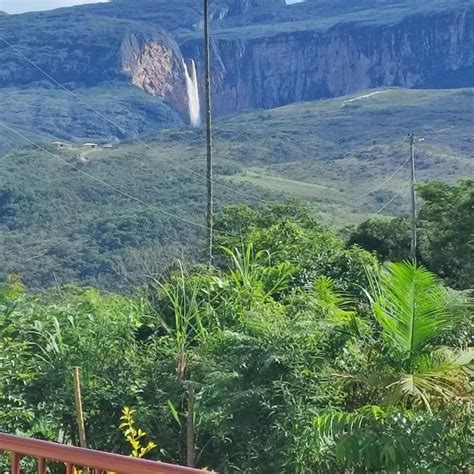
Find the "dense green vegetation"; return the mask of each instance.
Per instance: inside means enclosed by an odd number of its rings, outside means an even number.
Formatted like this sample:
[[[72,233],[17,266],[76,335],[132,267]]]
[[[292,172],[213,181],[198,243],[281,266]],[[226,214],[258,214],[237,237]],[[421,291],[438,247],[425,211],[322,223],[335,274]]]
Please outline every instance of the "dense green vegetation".
[[[219,243],[214,268],[175,264],[165,275],[152,280],[132,297],[119,296],[90,288],[58,287],[43,293],[29,294],[20,282],[11,277],[0,292],[0,430],[77,444],[71,372],[73,366],[81,366],[89,446],[126,453],[130,452],[118,427],[124,405],[133,408],[136,422],[158,446],[147,457],[184,463],[190,449],[198,465],[222,472],[274,473],[415,472],[467,473],[470,463],[468,367],[473,354],[467,349],[472,335],[471,304],[467,295],[447,288],[425,268],[408,263],[391,263],[381,266],[373,255],[356,246],[347,247],[335,232],[315,220],[310,209],[292,203],[252,209],[242,205],[226,208],[218,218]],[[187,417],[194,416],[195,446],[186,445]],[[194,413],[188,413],[190,389],[194,394]]]
[[[0,179],[0,205],[2,269],[3,278],[12,273],[20,275],[30,286],[38,287],[73,282],[81,282],[109,288],[131,287],[137,284],[144,275],[159,273],[176,257],[185,256],[199,257],[200,240],[204,236],[205,180],[184,169],[173,167],[166,147],[155,154],[155,148],[138,154],[123,146],[118,152],[101,150],[87,154],[89,162],[82,161],[79,156],[86,152],[81,148],[64,152],[57,157],[41,151],[36,152],[26,149],[5,154],[0,166],[6,172]],[[220,204],[247,199],[236,192],[254,191],[250,186],[237,189],[237,185],[223,184],[215,189]],[[140,200],[132,200],[94,179],[99,179]],[[205,173],[195,162],[181,164],[198,173]],[[256,192],[256,197],[264,197],[266,193]],[[51,146],[52,153],[58,152]]]
[[[175,256],[197,256],[204,229],[176,219],[178,215],[200,225],[204,224],[205,204],[205,146],[203,130],[188,129],[162,131],[148,137],[143,145],[132,140],[120,143],[113,150],[101,150],[84,155],[84,149],[79,145],[71,150],[59,151],[47,144],[47,149],[58,157],[36,150],[24,141],[25,147],[3,152],[0,161],[0,235],[3,279],[9,274],[18,274],[29,287],[41,287],[75,281],[115,289],[140,283],[143,275],[162,270]],[[310,203],[318,219],[339,227],[360,223],[382,209],[377,216],[407,216],[409,192],[404,187],[409,176],[408,165],[401,167],[408,157],[408,146],[405,142],[406,130],[415,130],[427,140],[417,148],[418,177],[422,183],[441,178],[452,185],[460,178],[474,175],[471,126],[473,90],[408,91],[395,89],[348,103],[358,96],[292,105],[270,111],[243,114],[218,122],[215,134],[216,203],[218,207],[240,202],[254,206],[265,199],[273,201],[294,197]],[[95,179],[99,179],[151,205],[128,199]],[[121,116],[120,125],[129,126],[126,116]],[[97,117],[92,113],[91,126],[96,127]],[[448,127],[456,119],[456,128]],[[46,121],[56,127],[56,121]]]

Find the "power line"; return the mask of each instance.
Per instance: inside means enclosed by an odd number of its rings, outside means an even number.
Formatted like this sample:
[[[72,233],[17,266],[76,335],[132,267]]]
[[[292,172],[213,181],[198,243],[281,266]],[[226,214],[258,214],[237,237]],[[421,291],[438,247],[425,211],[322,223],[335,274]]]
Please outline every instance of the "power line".
[[[86,172],[63,158],[59,155],[52,153],[23,134],[12,128],[0,121],[0,126],[6,129],[20,137],[49,156],[56,158],[79,173],[94,181],[107,187],[120,195],[147,207],[154,208],[159,212],[167,216],[181,221],[199,228],[208,229],[207,225],[201,224],[182,217],[176,214],[173,214],[162,209],[155,204],[147,202],[120,189]],[[411,181],[407,181],[391,199],[372,215],[378,215],[390,205],[411,183]],[[241,238],[243,235],[216,230],[215,232],[222,235]]]
[[[173,214],[163,210],[155,204],[147,202],[120,189],[88,173],[69,162],[60,156],[51,152],[27,137],[23,134],[1,122],[0,121],[0,126],[6,129],[20,137],[46,154],[61,161],[65,164],[86,177],[107,187],[120,195],[147,207],[155,208],[159,212],[167,216],[200,228],[207,229],[206,225],[197,223],[182,217],[176,214]],[[407,181],[392,198],[377,211],[372,215],[378,215],[392,203],[411,183],[411,181]],[[240,237],[243,235],[234,233],[215,230],[215,232],[225,236]]]
[[[395,172],[386,179],[380,183],[374,188],[360,196],[356,197],[357,198],[353,199],[357,201],[367,197],[374,192],[380,190],[383,186],[387,184],[398,175],[401,170],[407,165],[410,160],[409,156],[396,170]]]
[[[453,125],[442,129],[431,131],[430,130],[429,134],[441,133],[452,129],[457,127],[457,125]]]
[[[87,107],[99,117],[118,130],[122,134],[126,136],[126,131],[119,125],[108,118],[79,96],[58,81],[41,67],[34,62],[19,49],[4,38],[0,36],[0,41],[4,42],[7,46],[16,52],[49,80],[56,85],[68,93],[77,100]],[[171,162],[171,165],[177,167],[181,168],[195,175],[208,181],[209,177],[179,163]],[[263,202],[267,201],[234,188],[232,191],[245,197]],[[136,137],[131,140],[136,141],[150,151],[155,152],[153,148],[144,141],[138,137]],[[211,177],[211,183],[227,188],[226,184],[213,181]]]
[[[373,215],[377,215],[379,214],[389,206],[411,183],[410,181],[407,181],[391,199],[386,203],[377,211],[374,213],[373,214]]]

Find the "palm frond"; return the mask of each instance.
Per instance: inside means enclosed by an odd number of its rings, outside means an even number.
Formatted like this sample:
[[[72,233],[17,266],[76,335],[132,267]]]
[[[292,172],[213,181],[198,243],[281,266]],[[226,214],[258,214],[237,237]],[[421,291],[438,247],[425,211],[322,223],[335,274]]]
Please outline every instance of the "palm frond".
[[[353,412],[346,412],[334,411],[321,414],[316,417],[314,421],[314,426],[319,436],[323,438],[333,438],[347,433],[351,433],[358,430],[362,427],[375,422],[382,423],[387,413],[379,406],[374,405],[363,407]]]
[[[430,412],[433,405],[447,405],[469,396],[468,377],[463,369],[469,365],[474,357],[474,353],[472,349],[464,351],[454,351],[444,348],[429,356],[425,356],[415,371],[409,374],[403,374],[399,379],[388,386],[391,391],[392,404],[394,399],[405,400],[409,399],[421,402]]]
[[[408,359],[412,360],[415,354],[419,353],[432,339],[453,326],[457,319],[458,311],[452,311],[451,295],[434,275],[422,267],[410,262],[402,263],[388,263],[377,275],[371,270],[367,270],[370,287],[370,301],[374,315],[382,327],[387,338],[394,344],[397,349],[406,355]]]

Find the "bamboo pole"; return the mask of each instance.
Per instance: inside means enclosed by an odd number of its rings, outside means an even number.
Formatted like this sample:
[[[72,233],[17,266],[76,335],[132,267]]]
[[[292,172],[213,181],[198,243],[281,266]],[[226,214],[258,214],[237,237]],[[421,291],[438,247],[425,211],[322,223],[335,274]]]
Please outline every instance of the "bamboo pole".
[[[82,404],[82,400],[80,378],[80,367],[73,367],[73,373],[74,389],[75,399],[76,417],[78,426],[79,434],[80,446],[83,448],[87,448],[85,428],[84,421],[84,417]]]

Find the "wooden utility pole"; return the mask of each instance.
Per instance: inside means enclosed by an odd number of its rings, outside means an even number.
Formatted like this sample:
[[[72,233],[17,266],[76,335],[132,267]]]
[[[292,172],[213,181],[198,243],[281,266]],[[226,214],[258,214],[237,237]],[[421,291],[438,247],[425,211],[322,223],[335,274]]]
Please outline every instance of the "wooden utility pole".
[[[188,386],[188,392],[187,415],[187,467],[194,467],[195,463],[195,448],[194,429],[195,431],[194,422],[194,387],[191,381]]]
[[[413,133],[409,134],[409,138],[411,161],[411,239],[410,256],[412,261],[416,263],[417,245],[417,212],[416,179],[416,165],[415,144],[425,140],[422,138],[420,139]]]
[[[416,262],[417,232],[416,219],[417,218],[416,205],[416,172],[415,151],[416,135],[413,133],[409,135],[409,139],[411,159],[411,240],[410,255],[413,262]]]
[[[213,150],[212,137],[212,113],[211,90],[211,60],[210,33],[209,0],[204,0],[204,33],[205,55],[205,79],[206,101],[206,134],[207,156],[207,245],[207,253],[209,266],[212,264],[213,252],[213,228],[214,224],[213,207],[213,158],[212,154]]]
[[[73,367],[73,374],[74,390],[76,410],[76,415],[79,433],[80,446],[83,448],[87,448],[83,411],[82,402],[81,388],[80,381],[80,371],[79,367]]]

